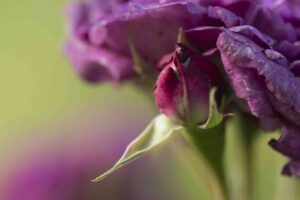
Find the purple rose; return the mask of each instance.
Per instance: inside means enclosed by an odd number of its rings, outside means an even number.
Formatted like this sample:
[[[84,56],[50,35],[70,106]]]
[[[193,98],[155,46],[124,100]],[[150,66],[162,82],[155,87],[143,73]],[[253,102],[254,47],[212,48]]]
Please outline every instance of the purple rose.
[[[163,3],[153,0],[137,1],[110,1],[103,7],[102,3],[107,1],[92,0],[74,4],[71,16],[71,27],[66,47],[66,51],[76,70],[84,78],[92,82],[113,81],[119,81],[138,77],[133,67],[135,63],[129,46],[134,46],[140,56],[151,68],[161,72],[156,83],[155,95],[156,103],[161,112],[180,124],[197,125],[207,120],[209,104],[208,98],[210,89],[216,86],[222,94],[222,79],[216,65],[209,61],[208,56],[220,57],[227,77],[236,96],[238,104],[246,105],[246,110],[260,120],[263,129],[270,131],[281,127],[282,131],[281,139],[270,141],[271,146],[290,158],[291,162],[284,168],[284,174],[289,175],[300,176],[300,68],[300,31],[299,2],[290,0],[275,1],[267,0],[247,1],[223,0],[167,1]],[[176,45],[178,31],[182,26],[187,40],[198,52],[180,44],[170,56]],[[218,49],[220,54],[216,53]]]
[[[158,78],[156,83],[155,94],[156,103],[160,111],[175,121],[183,124],[194,125],[199,125],[207,120],[209,112],[209,91],[213,86],[217,86],[220,88],[221,77],[217,68],[214,64],[205,57],[193,51],[187,47],[179,44],[179,45],[169,61],[164,63],[164,67]]]
[[[172,52],[176,44],[178,32],[180,27],[187,29],[206,23],[206,17],[207,9],[200,4],[196,4],[197,0],[181,1],[164,1],[164,4],[159,1],[111,1],[89,0],[75,3],[69,8],[70,24],[70,28],[65,50],[75,69],[84,79],[95,83],[105,81],[112,81],[117,82],[135,77],[136,73],[133,67],[134,63],[129,46],[129,39],[137,50],[139,54],[145,62],[154,68],[162,56],[167,53]]]

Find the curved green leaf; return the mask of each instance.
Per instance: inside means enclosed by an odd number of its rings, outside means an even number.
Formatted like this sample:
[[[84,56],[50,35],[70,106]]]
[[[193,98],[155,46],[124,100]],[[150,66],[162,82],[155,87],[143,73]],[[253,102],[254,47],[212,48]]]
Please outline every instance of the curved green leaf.
[[[139,136],[129,144],[124,153],[117,163],[110,169],[100,176],[93,180],[96,182],[100,181],[104,178],[118,169],[140,157],[154,150],[161,145],[175,133],[181,131],[182,127],[174,123],[164,115],[157,116]]]

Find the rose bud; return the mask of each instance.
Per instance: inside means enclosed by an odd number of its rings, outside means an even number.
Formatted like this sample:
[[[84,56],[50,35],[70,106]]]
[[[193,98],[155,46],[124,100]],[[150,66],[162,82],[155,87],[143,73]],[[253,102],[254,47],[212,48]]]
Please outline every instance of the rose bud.
[[[217,86],[219,89],[221,77],[217,68],[213,63],[206,58],[183,45],[179,44],[168,64],[164,63],[164,67],[157,80],[155,90],[155,97],[157,106],[161,112],[169,117],[173,120],[179,123],[191,126],[199,125],[207,120],[209,112],[209,94],[210,90],[213,86]]]

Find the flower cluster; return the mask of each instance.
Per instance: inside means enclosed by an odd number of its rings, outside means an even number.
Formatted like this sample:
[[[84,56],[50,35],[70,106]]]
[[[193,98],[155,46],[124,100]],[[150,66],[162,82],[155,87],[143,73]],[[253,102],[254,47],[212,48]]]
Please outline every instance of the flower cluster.
[[[193,126],[201,124],[207,120],[209,113],[209,92],[214,87],[218,89],[215,98],[217,106],[221,108],[222,100],[233,92],[235,108],[245,111],[259,119],[262,129],[269,131],[281,128],[283,133],[278,140],[273,140],[269,143],[273,148],[290,158],[290,162],[284,167],[283,174],[293,176],[300,176],[300,2],[293,0],[258,0],[254,1],[216,0],[211,1],[201,0],[134,0],[130,1],[112,0],[90,0],[76,3],[70,7],[69,12],[71,22],[66,47],[66,53],[78,73],[85,79],[91,82],[98,83],[105,81],[119,82],[126,80],[130,81],[138,79],[140,74],[135,65],[137,65],[132,46],[138,54],[138,58],[142,59],[147,69],[156,72],[150,75],[156,79],[155,96],[156,103],[160,111],[178,123]],[[183,30],[182,39],[178,40],[179,30]]]

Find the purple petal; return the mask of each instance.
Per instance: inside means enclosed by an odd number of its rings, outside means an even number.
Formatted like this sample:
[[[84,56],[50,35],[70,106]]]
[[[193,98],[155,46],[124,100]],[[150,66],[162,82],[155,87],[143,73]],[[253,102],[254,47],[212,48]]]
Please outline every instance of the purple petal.
[[[218,47],[222,54],[222,59],[225,58],[233,65],[239,68],[247,69],[251,69],[255,70],[258,75],[264,77],[266,84],[268,88],[276,97],[279,101],[287,105],[292,108],[299,114],[300,108],[300,93],[297,91],[300,91],[300,79],[295,76],[288,68],[272,61],[264,55],[261,48],[255,44],[250,40],[242,36],[226,31],[219,36],[218,43]]]
[[[99,46],[104,45],[113,50],[121,53],[130,56],[130,52],[128,46],[128,33],[130,32],[134,44],[141,55],[145,60],[154,65],[158,62],[163,55],[172,51],[176,44],[179,27],[183,27],[184,29],[191,28],[199,24],[203,24],[203,17],[206,13],[206,9],[203,7],[197,4],[182,2],[176,2],[178,3],[158,4],[151,4],[144,7],[130,9],[119,14],[97,23],[91,28],[90,35],[93,44]]]
[[[220,27],[212,27],[202,26],[200,27],[194,28],[186,31],[185,34],[189,42],[196,48],[200,50],[205,50],[211,49],[216,47],[216,42],[218,37],[220,33],[222,33],[224,29]]]
[[[275,113],[266,94],[267,87],[265,87],[264,80],[260,77],[259,77],[255,71],[241,68],[231,64],[227,57],[221,52],[222,61],[224,65],[226,71],[231,81],[234,90],[236,95],[240,98],[246,100],[249,108],[252,114],[259,118],[260,118],[262,125],[264,129],[270,131],[275,129],[279,126],[275,124],[279,121],[277,121]]]
[[[282,129],[282,133],[281,137],[277,140],[274,139],[270,141],[270,145],[276,150],[280,152],[284,155],[289,157],[292,160],[284,167],[283,171],[283,174],[290,176],[300,176],[300,150],[299,152],[300,146],[300,136],[299,127],[298,127],[285,123]]]
[[[285,18],[291,20],[299,20],[300,18],[300,2],[297,0],[260,0],[263,5],[275,10],[279,13]]]
[[[282,18],[276,11],[268,9],[265,7],[261,6],[253,5],[251,9],[249,10],[245,19],[246,23],[255,27],[262,32],[277,40],[286,40],[292,42],[296,41],[297,39],[297,35],[296,31],[293,26],[289,23],[286,23]]]
[[[283,169],[282,174],[288,176],[294,176],[300,178],[300,160],[296,160],[298,161],[291,161],[287,164],[286,165]]]
[[[271,50],[275,42],[273,39],[257,30],[255,27],[247,25],[242,25],[244,26],[238,26],[230,28],[229,30],[233,32],[238,33],[250,39],[260,46],[266,48],[271,48]]]
[[[262,123],[267,122],[266,124],[274,125],[277,121],[275,113],[273,109],[266,93],[267,89],[265,85],[264,79],[260,76],[257,73],[254,69],[250,69],[246,66],[252,59],[256,59],[255,54],[262,51],[261,47],[258,46],[248,39],[240,35],[233,33],[229,31],[226,31],[220,35],[217,44],[218,47],[221,52],[221,57],[226,71],[231,81],[233,88],[235,92],[238,97],[245,100],[248,104],[249,108],[253,115],[254,115],[261,119]],[[271,130],[277,127],[265,127],[266,129]],[[243,42],[236,42],[241,40]],[[252,50],[254,52],[249,52]],[[272,123],[270,122],[275,121]]]
[[[79,41],[67,41],[65,48],[65,52],[68,57],[73,65],[76,72],[84,79],[90,82],[95,83],[105,81],[115,81],[117,82],[126,79],[135,75],[134,71],[132,69],[133,62],[125,57],[117,54],[108,50],[104,49],[87,46],[83,43]]]
[[[283,54],[288,60],[292,61],[298,59],[300,59],[300,45],[296,43],[294,44],[293,44],[289,42],[284,40],[284,41],[279,42],[275,47],[276,51],[277,51]]]
[[[294,75],[300,78],[300,60],[297,60],[295,61],[290,64],[290,70],[292,71]]]
[[[252,4],[253,2],[245,0],[220,0],[223,2],[223,6],[229,10],[234,13],[238,16],[244,19],[249,11],[249,10],[252,6]]]
[[[276,93],[274,94],[270,92],[268,92],[268,95],[271,103],[275,110],[281,114],[281,118],[282,116],[284,119],[289,121],[296,125],[300,126],[300,113],[297,112],[291,107],[285,103],[281,102],[278,97],[275,96],[277,95]]]
[[[266,57],[272,61],[273,61],[282,66],[286,66],[284,67],[288,68],[289,64],[288,60],[280,53],[276,51],[270,49],[266,49],[265,51],[264,49],[264,53]]]
[[[208,10],[208,16],[214,18],[219,19],[224,23],[225,27],[229,28],[234,26],[238,26],[243,24],[243,19],[235,15],[235,14],[228,10],[224,8],[220,7],[209,7]]]

